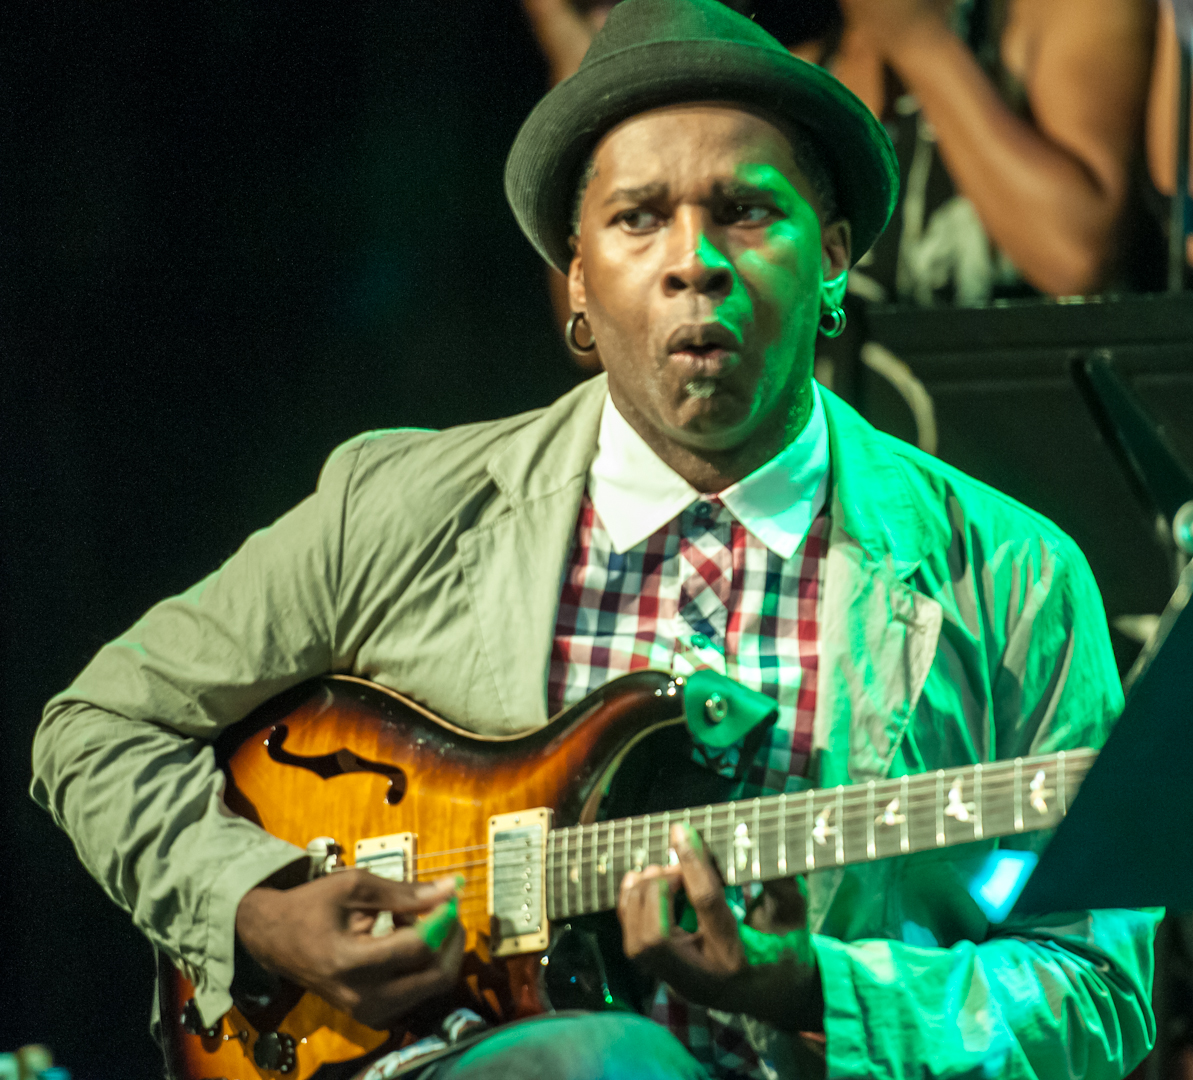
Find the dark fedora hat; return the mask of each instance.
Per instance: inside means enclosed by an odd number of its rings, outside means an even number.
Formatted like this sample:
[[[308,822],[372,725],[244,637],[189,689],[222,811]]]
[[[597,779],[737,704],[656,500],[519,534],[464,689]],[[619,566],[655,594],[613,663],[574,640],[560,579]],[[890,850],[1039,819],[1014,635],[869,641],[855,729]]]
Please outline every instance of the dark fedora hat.
[[[850,221],[855,258],[869,249],[888,221],[898,195],[898,170],[893,147],[882,125],[856,96],[820,67],[795,58],[771,35],[718,0],[626,0],[614,7],[587,52],[577,73],[548,92],[521,126],[505,165],[506,196],[523,231],[546,260],[566,272],[571,256],[569,245],[572,205],[581,169],[602,135],[625,118],[666,104],[702,100],[737,102],[790,121],[806,131],[831,173],[841,213]]]

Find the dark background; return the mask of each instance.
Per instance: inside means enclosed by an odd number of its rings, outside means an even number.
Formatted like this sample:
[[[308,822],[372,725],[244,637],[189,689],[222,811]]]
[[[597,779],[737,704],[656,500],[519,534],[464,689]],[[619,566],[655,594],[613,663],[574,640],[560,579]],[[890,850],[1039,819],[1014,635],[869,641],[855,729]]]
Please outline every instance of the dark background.
[[[0,20],[0,445],[5,471],[0,487],[3,719],[0,915],[0,1051],[43,1040],[80,1080],[160,1076],[159,1057],[146,1032],[152,977],[150,948],[77,863],[69,842],[28,798],[30,741],[44,701],[69,683],[94,652],[160,598],[189,586],[312,489],[321,463],[335,444],[366,428],[441,425],[491,418],[547,403],[578,380],[551,319],[542,266],[510,216],[501,190],[502,163],[519,124],[545,88],[545,69],[516,0],[264,4],[261,0],[203,0],[175,5],[43,1],[5,4]],[[1080,536],[1090,508],[1066,469],[1024,450],[1005,484]],[[942,410],[942,453],[997,476],[1007,457],[973,426],[987,411],[954,379],[962,412]],[[1119,611],[1154,610],[1166,587],[1164,557],[1158,546],[1143,553],[1151,582],[1142,601],[1114,578],[1117,556],[1090,554]],[[1053,351],[1045,380],[1069,423],[1084,463],[1101,451],[1064,381],[1068,353]],[[1040,399],[1035,366],[992,428],[1020,443],[1036,424],[1024,418],[1024,403]],[[903,435],[911,432],[879,386],[869,399]],[[1120,519],[1144,537],[1132,549],[1148,546],[1146,514],[1130,506]],[[790,41],[807,29],[788,9],[774,29]],[[982,385],[1007,387],[998,357]],[[1177,399],[1163,381],[1151,390],[1158,405]],[[827,10],[823,3],[801,7],[808,21]],[[1096,489],[1109,463],[1088,472]],[[760,22],[780,4],[759,2]]]
[[[3,180],[0,291],[0,449],[2,453],[4,749],[0,894],[0,1051],[43,1040],[81,1080],[140,1080],[162,1073],[146,1028],[152,988],[149,947],[76,861],[68,840],[28,798],[30,741],[43,703],[155,600],[189,586],[313,488],[322,461],[337,443],[366,428],[441,425],[496,417],[548,403],[578,380],[552,322],[541,264],[505,207],[501,168],[517,127],[545,88],[545,66],[514,0],[461,4],[427,0],[364,4],[203,0],[178,5],[49,2],[5,5],[0,36],[0,150]]]

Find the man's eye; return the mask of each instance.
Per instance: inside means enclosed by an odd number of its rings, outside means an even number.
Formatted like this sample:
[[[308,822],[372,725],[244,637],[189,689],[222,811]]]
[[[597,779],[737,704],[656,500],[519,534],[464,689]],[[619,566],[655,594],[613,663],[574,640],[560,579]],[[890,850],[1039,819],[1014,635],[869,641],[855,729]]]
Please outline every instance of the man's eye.
[[[761,223],[770,219],[774,212],[770,206],[759,204],[733,203],[726,208],[726,214],[729,221],[733,223],[752,224]]]
[[[617,218],[630,232],[637,232],[646,231],[655,227],[659,224],[660,216],[654,212],[640,207],[622,212]]]

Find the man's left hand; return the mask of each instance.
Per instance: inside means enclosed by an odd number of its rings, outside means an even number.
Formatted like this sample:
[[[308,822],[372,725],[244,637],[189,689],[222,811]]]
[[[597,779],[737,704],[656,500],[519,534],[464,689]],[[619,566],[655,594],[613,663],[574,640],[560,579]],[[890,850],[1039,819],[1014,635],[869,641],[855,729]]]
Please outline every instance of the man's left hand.
[[[736,919],[725,898],[723,881],[695,831],[680,825],[672,827],[671,840],[679,862],[669,867],[649,866],[639,873],[628,873],[623,880],[617,905],[626,955],[663,980],[687,1000],[727,1012],[744,1013],[786,1030],[820,1030],[823,1014],[819,974],[807,941],[800,942],[774,963],[749,964]],[[674,900],[681,886],[697,918],[697,930],[691,934],[673,923]]]

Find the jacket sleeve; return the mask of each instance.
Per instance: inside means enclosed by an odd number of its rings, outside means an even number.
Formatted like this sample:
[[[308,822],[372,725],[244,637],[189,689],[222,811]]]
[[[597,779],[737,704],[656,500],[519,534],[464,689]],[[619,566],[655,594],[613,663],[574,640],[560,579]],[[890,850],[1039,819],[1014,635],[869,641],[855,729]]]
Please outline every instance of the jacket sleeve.
[[[208,1024],[231,1006],[235,912],[244,892],[305,854],[228,810],[223,801],[224,780],[209,743],[222,730],[283,689],[345,664],[335,653],[337,592],[346,501],[360,443],[341,448],[327,463],[315,493],[268,528],[254,534],[222,567],[185,593],[159,603],[121,637],[105,645],[69,688],[49,702],[34,742],[32,796],[71,837],[84,865],[116,903],[127,910],[154,946],[171,959],[196,986],[196,1004]]]
[[[1150,1001],[1153,968],[1152,945],[1159,912],[1104,910],[1061,914],[991,927],[981,942],[962,940],[948,948],[883,938],[847,942],[823,935],[812,935],[824,989],[828,1076],[835,1078],[984,1077],[1109,1080],[1122,1077],[1142,1059],[1154,1041],[1155,1027]],[[1084,558],[1069,540],[1041,543],[1038,538],[996,569],[987,566],[987,611],[1000,611],[991,659],[992,737],[998,758],[1101,744],[1123,701],[1099,594]],[[1041,844],[1047,839],[1036,834],[1020,842]]]

